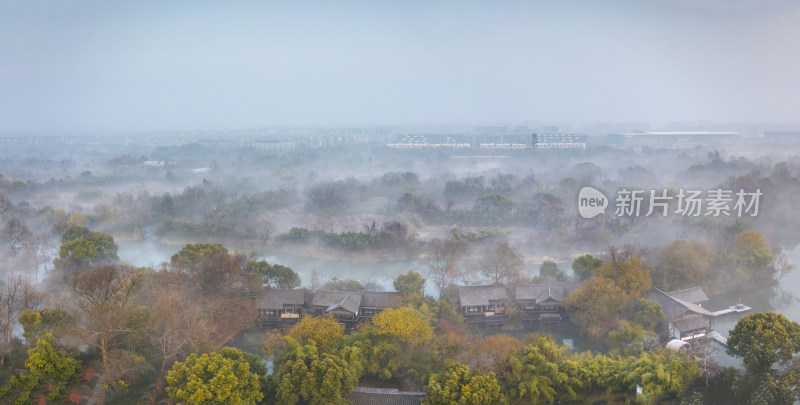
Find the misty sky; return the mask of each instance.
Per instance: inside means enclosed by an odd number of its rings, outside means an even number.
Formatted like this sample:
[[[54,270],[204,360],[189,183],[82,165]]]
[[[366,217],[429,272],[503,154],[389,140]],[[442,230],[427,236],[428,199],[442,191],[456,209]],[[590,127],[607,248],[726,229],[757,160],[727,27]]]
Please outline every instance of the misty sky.
[[[490,1],[284,2],[138,1],[0,1],[0,131],[53,131],[253,128],[280,125],[391,125],[441,123],[505,123],[535,120],[542,122],[684,121],[688,120],[798,122],[800,110],[800,2],[789,0]]]

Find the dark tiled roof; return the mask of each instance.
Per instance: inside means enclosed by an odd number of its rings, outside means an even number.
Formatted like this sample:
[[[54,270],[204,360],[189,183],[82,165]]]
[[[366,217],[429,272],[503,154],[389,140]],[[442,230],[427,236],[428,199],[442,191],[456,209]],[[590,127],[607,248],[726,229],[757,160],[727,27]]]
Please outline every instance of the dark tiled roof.
[[[401,392],[396,389],[361,387],[356,387],[353,392],[344,397],[354,405],[421,405],[423,399],[425,395],[423,392]]]
[[[665,321],[670,322],[680,316],[688,312],[690,312],[710,317],[714,315],[710,312],[702,308],[695,304],[673,296],[656,288],[652,288],[643,294],[643,298],[659,303],[661,306]]]
[[[361,296],[344,295],[340,301],[331,305],[326,308],[327,313],[328,312],[339,309],[342,309],[349,312],[354,314],[358,314],[359,306],[360,308]]]
[[[676,321],[674,325],[679,331],[684,332],[688,332],[711,327],[708,319],[702,316],[692,316],[694,317],[689,317]]]
[[[703,291],[701,287],[698,286],[685,289],[667,292],[669,295],[695,304],[699,304],[703,302],[710,300]]]
[[[549,284],[536,284],[520,286],[516,288],[516,300],[534,300],[537,302],[541,302],[551,298],[557,301],[561,302],[582,283],[578,281],[579,282],[565,282]]]
[[[397,308],[402,305],[400,293],[394,292],[376,292],[366,291],[362,293],[361,307],[379,308],[381,309],[390,308]]]
[[[317,291],[314,295],[311,304],[312,306],[325,307],[327,312],[336,309],[343,309],[355,314],[357,314],[362,300],[362,293],[358,292],[323,291]]]
[[[488,286],[462,286],[458,287],[460,306],[485,306],[489,305],[489,301],[500,301],[508,299],[508,293],[505,287],[500,285],[492,285]]]
[[[269,288],[263,290],[259,296],[256,298],[255,309],[282,309],[285,305],[300,306],[304,305],[304,291],[296,289],[275,289]]]

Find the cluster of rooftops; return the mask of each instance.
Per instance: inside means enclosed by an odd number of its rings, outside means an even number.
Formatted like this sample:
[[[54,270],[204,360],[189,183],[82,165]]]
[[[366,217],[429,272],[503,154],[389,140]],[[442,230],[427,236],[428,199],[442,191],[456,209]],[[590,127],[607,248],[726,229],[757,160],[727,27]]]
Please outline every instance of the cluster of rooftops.
[[[291,325],[297,322],[303,313],[319,316],[332,315],[348,329],[360,322],[367,321],[384,309],[401,307],[402,303],[401,294],[394,292],[359,291],[355,292],[333,291],[321,291],[311,292],[299,289],[280,289],[266,288],[256,297],[255,306],[258,312],[257,325],[264,327],[271,327]],[[468,324],[490,327],[503,326],[508,319],[506,312],[509,306],[516,308],[523,324],[539,324],[558,323],[568,317],[562,305],[565,299],[581,285],[580,281],[545,284],[532,284],[508,288],[502,285],[458,286],[458,305]],[[686,289],[668,292],[654,288],[646,292],[643,297],[661,305],[664,318],[660,325],[662,338],[687,340],[703,336],[711,331],[709,319],[721,312],[711,312],[700,306],[709,299],[699,286]]]
[[[331,314],[347,326],[353,326],[352,323],[368,319],[384,309],[400,307],[403,303],[398,292],[357,291],[359,292],[325,291],[310,292],[298,289],[275,289],[267,288],[256,298],[255,306],[258,311],[258,317],[256,321],[259,326],[278,326],[296,322],[302,313],[307,313],[320,316]]]
[[[303,313],[321,316],[332,315],[349,330],[359,323],[367,320],[384,309],[401,307],[402,303],[400,293],[393,292],[360,291],[356,292],[326,291],[311,292],[298,289],[278,289],[266,288],[254,301],[259,314],[256,323],[267,328],[294,325]],[[515,307],[523,324],[551,324],[567,318],[562,303],[582,282],[560,282],[562,283],[524,285],[510,288],[500,285],[458,286],[458,305],[467,323],[486,326],[502,326],[507,320],[506,311],[511,304]],[[719,335],[711,329],[709,319],[724,313],[750,309],[740,305],[723,311],[711,312],[700,306],[709,299],[699,286],[686,289],[667,292],[654,288],[646,292],[643,298],[660,303],[664,317],[658,328],[662,338],[669,341],[668,347],[677,343],[676,350],[692,340],[706,336],[717,339]],[[392,404],[419,405],[425,395],[421,392],[402,392],[392,389],[358,387],[346,397],[354,404]]]

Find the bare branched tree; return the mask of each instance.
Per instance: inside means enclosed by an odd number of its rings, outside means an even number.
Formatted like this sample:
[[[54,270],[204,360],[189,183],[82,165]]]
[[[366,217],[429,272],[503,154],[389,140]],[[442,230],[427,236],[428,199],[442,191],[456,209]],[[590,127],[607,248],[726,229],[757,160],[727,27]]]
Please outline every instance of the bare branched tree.
[[[162,356],[161,372],[164,372],[171,360],[180,360],[189,353],[191,349],[206,341],[209,334],[210,326],[200,307],[184,294],[173,291],[166,291],[158,297],[153,305],[153,321],[149,329],[149,336],[155,348],[159,350]]]
[[[45,233],[39,233],[33,234],[26,241],[24,248],[24,252],[26,257],[30,262],[34,270],[35,278],[35,282],[38,283],[38,270],[41,265],[50,261],[50,257],[47,253],[52,249],[51,236]]]
[[[6,223],[5,232],[9,237],[10,248],[15,255],[19,254],[22,250],[24,245],[32,235],[30,231],[21,219],[13,218]]]
[[[500,242],[485,250],[483,258],[479,262],[480,268],[480,272],[494,284],[503,284],[507,286],[516,281],[520,275],[520,270],[523,264],[522,258],[516,250],[505,242]]]
[[[20,313],[28,309],[34,309],[41,304],[42,297],[30,283],[21,277],[16,277],[8,280],[0,289],[0,367],[2,367],[6,354],[11,351],[13,333]]]
[[[790,263],[787,256],[784,252],[780,251],[773,252],[775,258],[774,263],[775,268],[775,272],[778,276],[778,281],[786,274],[792,271],[794,265]]]
[[[81,271],[77,270],[65,275],[65,281],[73,296],[73,303],[83,317],[82,321],[77,324],[77,331],[83,338],[86,343],[98,349],[101,353],[105,375],[110,375],[109,350],[115,336],[129,331],[127,324],[127,315],[133,307],[133,292],[141,280],[141,273],[136,269],[122,266],[100,265]]]
[[[13,205],[9,199],[4,195],[0,194],[0,215],[4,215]]]
[[[427,273],[436,285],[440,292],[446,287],[460,277],[462,272],[461,261],[463,254],[461,245],[457,242],[450,240],[442,240],[437,238],[428,242],[427,251],[424,261],[428,269]]]
[[[64,234],[71,226],[66,219],[59,219],[54,222],[51,227],[50,233],[51,233],[53,239],[60,242],[60,240]]]
[[[647,249],[648,248],[633,244],[626,244],[621,247],[613,246],[609,246],[606,254],[605,261],[616,265],[625,262],[629,259],[634,257],[641,258],[647,254]]]
[[[312,291],[313,292],[317,292],[315,291],[319,290],[323,283],[318,274],[316,270],[316,268],[312,268],[312,269],[309,280],[309,287]]]
[[[260,216],[255,223],[256,232],[259,238],[265,242],[269,241],[272,235],[275,231],[275,225],[270,221],[264,217]]]

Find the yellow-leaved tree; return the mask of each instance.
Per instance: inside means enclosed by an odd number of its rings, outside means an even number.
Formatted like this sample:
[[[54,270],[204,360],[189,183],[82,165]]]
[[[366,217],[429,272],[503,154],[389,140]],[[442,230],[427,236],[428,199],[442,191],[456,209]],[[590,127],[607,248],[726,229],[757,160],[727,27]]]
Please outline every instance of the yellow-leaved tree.
[[[382,311],[372,319],[372,324],[376,335],[390,337],[399,341],[405,344],[414,345],[421,343],[428,339],[432,336],[433,332],[432,328],[425,317],[418,311],[412,308],[405,307],[394,309],[390,308]]]
[[[374,317],[371,324],[348,337],[349,344],[360,349],[364,354],[366,362],[365,367],[366,374],[371,375],[383,380],[389,380],[400,376],[411,375],[418,378],[431,363],[436,354],[433,330],[427,319],[421,312],[409,307],[402,307],[395,309],[385,309]]]
[[[295,326],[291,328],[287,334],[297,341],[303,344],[307,344],[313,341],[318,347],[323,348],[337,341],[343,337],[343,328],[332,316],[324,317],[319,317],[306,315]]]

